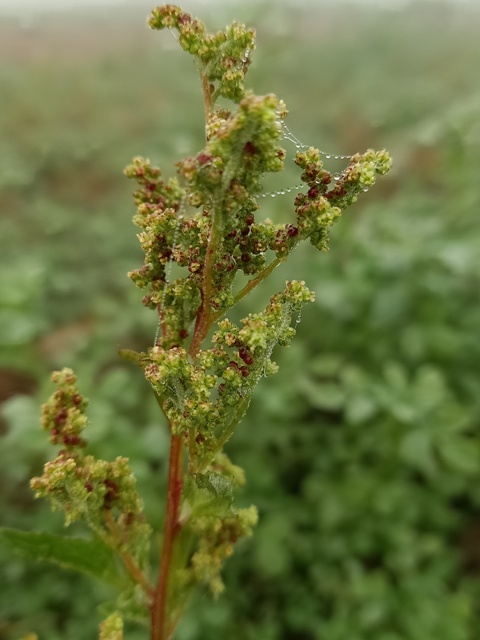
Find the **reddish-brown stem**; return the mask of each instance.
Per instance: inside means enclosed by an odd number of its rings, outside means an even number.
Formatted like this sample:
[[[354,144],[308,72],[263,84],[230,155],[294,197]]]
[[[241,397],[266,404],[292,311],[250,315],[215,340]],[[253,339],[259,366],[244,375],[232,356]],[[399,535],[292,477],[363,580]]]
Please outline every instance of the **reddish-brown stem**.
[[[208,311],[209,301],[208,295],[204,287],[202,294],[202,303],[199,311],[197,317],[194,334],[189,351],[189,355],[194,356],[197,354],[200,349],[202,343],[206,336],[211,325],[210,314]]]
[[[170,575],[175,540],[180,529],[179,519],[184,468],[183,461],[183,444],[181,436],[172,434],[171,441],[169,468],[167,502],[163,544],[160,562],[160,568],[158,580],[151,603],[151,640],[168,640],[170,632],[167,607],[168,603]]]
[[[214,293],[214,263],[216,254],[221,238],[221,231],[219,227],[219,209],[212,208],[212,220],[210,234],[204,263],[202,289],[201,291],[202,299],[202,303],[197,318],[194,335],[190,347],[189,354],[194,357],[198,352],[204,339],[205,339],[212,324],[211,300]]]
[[[168,640],[172,632],[173,624],[168,618],[168,604],[171,573],[175,542],[181,527],[179,520],[184,473],[183,446],[182,436],[172,434],[171,438],[166,513],[164,528],[164,534],[158,581],[151,600],[151,640]],[[211,318],[210,302],[213,294],[213,267],[215,254],[219,241],[219,230],[214,211],[204,270],[202,293],[202,304],[197,317],[194,335],[189,350],[189,355],[193,357],[198,353],[212,323]],[[208,123],[213,107],[211,88],[207,77],[200,72],[201,78],[206,124]]]

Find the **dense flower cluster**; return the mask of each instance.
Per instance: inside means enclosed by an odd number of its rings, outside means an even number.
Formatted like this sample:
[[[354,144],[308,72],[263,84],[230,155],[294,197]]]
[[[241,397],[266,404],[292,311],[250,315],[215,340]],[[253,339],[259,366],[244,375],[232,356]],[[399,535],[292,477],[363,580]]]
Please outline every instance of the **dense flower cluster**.
[[[295,332],[291,321],[314,296],[302,282],[288,282],[284,291],[272,297],[264,312],[249,314],[238,326],[223,315],[259,283],[305,239],[322,251],[328,250],[328,231],[344,210],[390,168],[391,160],[385,151],[354,155],[339,176],[325,170],[318,149],[301,150],[294,158],[306,188],[295,199],[295,218],[283,225],[259,218],[261,186],[266,174],[283,170],[287,152],[282,147],[282,121],[288,114],[284,103],[273,95],[257,96],[244,90],[244,76],[254,44],[252,32],[237,24],[210,37],[201,23],[171,4],[155,9],[149,22],[151,28],[178,30],[180,45],[196,59],[202,79],[206,119],[206,144],[197,154],[177,162],[177,177],[164,181],[147,160],[136,158],[125,174],[140,183],[134,197],[138,207],[134,221],[142,230],[138,237],[145,254],[144,266],[129,274],[137,286],[147,290],[143,304],[158,311],[162,336],[148,352],[129,357],[142,366],[167,419],[173,437],[180,438],[187,449],[189,473],[183,495],[183,529],[191,531],[198,543],[182,573],[182,580],[207,582],[214,593],[221,591],[220,567],[223,559],[230,555],[236,538],[249,534],[255,518],[253,509],[236,513],[229,498],[227,510],[219,486],[230,486],[227,470],[217,463],[224,447],[246,410],[260,377],[277,372],[271,357],[275,344],[288,345]],[[214,108],[218,96],[228,97],[235,104],[232,110]],[[168,282],[167,263],[176,263],[176,278]],[[242,289],[235,288],[237,276],[247,280]],[[215,324],[209,347],[202,344]],[[217,506],[205,512],[198,508],[205,503]]]
[[[220,321],[217,330],[212,337],[212,347],[199,352],[195,357],[191,357],[183,347],[174,346],[169,349],[156,345],[142,359],[146,377],[152,385],[160,401],[173,433],[182,435],[190,451],[193,468],[199,470],[219,452],[245,411],[255,387],[261,376],[276,373],[276,366],[270,357],[276,344],[288,345],[296,331],[291,325],[292,317],[300,312],[302,306],[314,298],[303,282],[288,282],[284,291],[272,297],[269,304],[262,313],[251,314],[242,320],[241,328],[226,318]]]
[[[195,581],[207,584],[214,595],[218,595],[225,589],[220,573],[224,560],[232,555],[235,543],[241,538],[251,536],[253,527],[257,524],[258,516],[256,508],[252,506],[251,507],[235,511],[223,517],[197,516],[193,522],[193,530],[200,540],[198,547],[191,559],[191,572]]]
[[[286,105],[274,95],[257,96],[245,89],[244,80],[255,44],[253,30],[236,23],[211,36],[202,23],[175,5],[165,5],[154,10],[149,21],[150,28],[176,30],[180,46],[193,57],[200,72],[205,114],[206,145],[192,156],[176,163],[177,176],[166,179],[148,160],[137,156],[124,173],[136,182],[134,223],[141,229],[138,238],[144,254],[144,265],[128,274],[134,283],[145,292],[142,304],[158,313],[161,332],[156,344],[145,353],[126,351],[122,354],[142,367],[166,419],[171,438],[167,504],[158,582],[153,588],[144,572],[148,562],[150,533],[127,459],[120,457],[110,463],[85,454],[86,400],[78,393],[74,374],[68,368],[53,375],[57,389],[42,411],[42,424],[52,443],[61,447],[56,459],[46,464],[43,475],[30,483],[37,497],[49,498],[53,508],[65,510],[67,524],[81,519],[118,554],[134,583],[148,596],[143,601],[152,618],[152,640],[170,639],[192,585],[205,583],[215,595],[222,591],[221,568],[239,538],[249,536],[258,517],[255,507],[237,510],[233,506],[234,488],[244,482],[243,471],[232,464],[222,450],[247,409],[259,379],[278,370],[271,356],[276,345],[288,346],[295,333],[294,325],[304,304],[315,299],[303,281],[288,281],[283,291],[273,295],[262,313],[250,313],[237,325],[225,314],[266,278],[305,239],[321,250],[328,250],[328,231],[346,208],[390,169],[391,161],[385,150],[354,155],[341,173],[334,176],[324,168],[317,149],[300,150],[295,157],[305,189],[296,197],[294,214],[289,222],[279,225],[259,216],[264,177],[283,170],[287,152],[281,147]],[[116,612],[101,623],[100,640],[122,640],[122,619]],[[216,107],[219,97],[232,101],[232,110]]]
[[[194,18],[177,6],[171,5],[164,5],[154,9],[148,23],[152,29],[175,29],[178,33],[180,46],[197,60],[208,84],[213,103],[221,96],[237,103],[244,95],[244,78],[250,62],[250,53],[255,47],[255,31],[235,22],[224,31],[220,31],[215,34],[208,34],[202,22]]]
[[[121,553],[130,553],[141,566],[146,564],[149,549],[150,529],[145,522],[142,502],[136,490],[136,481],[126,458],[118,457],[111,463],[85,454],[86,441],[79,435],[88,424],[84,412],[87,402],[79,393],[76,387],[76,377],[69,368],[52,374],[52,380],[58,386],[51,398],[42,408],[42,427],[49,432],[52,443],[64,446],[54,460],[45,464],[43,476],[31,479],[31,487],[37,497],[47,498],[51,503],[52,509],[65,512],[66,526],[77,520],[85,521],[93,531]]]
[[[162,345],[166,348],[183,343],[190,335],[190,326],[202,304],[221,314],[236,302],[233,292],[236,275],[240,272],[260,281],[268,272],[270,255],[284,261],[299,242],[307,239],[320,250],[328,250],[329,229],[338,219],[344,209],[354,203],[359,195],[374,184],[377,176],[388,172],[392,162],[385,151],[355,154],[340,175],[334,176],[324,169],[319,150],[313,148],[297,153],[295,162],[302,170],[301,178],[306,188],[295,200],[296,220],[282,225],[275,225],[269,220],[257,220],[258,200],[265,174],[283,170],[286,152],[279,145],[281,133],[278,115],[283,103],[272,95],[261,97],[248,94],[240,102],[237,113],[223,112],[211,117],[207,145],[198,154],[177,163],[178,174],[184,185],[180,187],[177,179],[161,180],[159,169],[153,169],[148,160],[137,158],[126,170],[126,175],[137,180],[142,188],[134,193],[138,208],[133,221],[143,229],[138,238],[145,253],[145,266],[128,274],[138,287],[149,290],[143,301],[147,307],[158,310],[162,324]],[[170,261],[186,269],[186,276],[170,283],[166,281],[166,265]],[[186,205],[194,206],[199,211],[186,216]]]
[[[114,612],[104,620],[100,626],[99,640],[123,640],[123,620],[118,612]]]
[[[356,202],[358,196],[362,191],[366,191],[375,184],[376,175],[384,175],[391,169],[391,158],[385,150],[377,152],[369,150],[363,154],[356,154],[351,157],[349,164],[340,175],[335,176],[334,187],[330,188],[334,177],[328,171],[324,170],[319,151],[311,147],[307,152],[297,152],[295,162],[303,171],[301,178],[309,188],[307,192],[299,194],[295,201],[295,207],[299,236],[297,240],[308,238],[312,245],[323,251],[328,251],[329,229],[338,219],[345,208]]]

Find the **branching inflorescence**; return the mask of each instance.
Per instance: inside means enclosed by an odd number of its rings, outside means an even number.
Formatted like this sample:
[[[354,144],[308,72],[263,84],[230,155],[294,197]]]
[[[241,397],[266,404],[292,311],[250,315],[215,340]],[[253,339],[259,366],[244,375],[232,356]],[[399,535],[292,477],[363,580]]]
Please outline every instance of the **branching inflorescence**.
[[[287,113],[284,103],[273,95],[259,96],[245,90],[244,81],[255,44],[255,32],[237,23],[211,36],[203,24],[173,4],[155,8],[148,22],[152,29],[177,31],[179,45],[192,56],[198,68],[204,101],[206,144],[195,156],[178,161],[176,178],[163,179],[160,171],[143,158],[136,158],[124,173],[137,182],[135,223],[141,230],[138,237],[145,254],[144,265],[128,275],[145,293],[142,304],[158,312],[161,331],[156,344],[143,354],[125,350],[121,354],[141,366],[167,422],[171,437],[168,491],[162,548],[157,580],[153,582],[149,564],[150,529],[146,523],[132,474],[124,457],[108,463],[85,454],[85,401],[78,392],[70,369],[53,375],[58,389],[43,410],[43,427],[49,431],[51,441],[63,447],[55,460],[46,464],[43,477],[31,480],[36,495],[49,498],[54,508],[65,510],[67,524],[82,518],[99,538],[120,557],[129,580],[130,596],[121,595],[117,610],[101,626],[101,639],[122,638],[120,613],[128,618],[134,601],[135,618],[144,615],[150,618],[152,640],[171,639],[191,588],[202,582],[215,594],[222,592],[221,567],[239,538],[250,535],[257,518],[255,507],[237,510],[233,505],[234,486],[244,483],[243,471],[231,463],[223,449],[248,407],[254,389],[260,378],[278,370],[271,358],[275,345],[287,346],[295,333],[292,323],[313,296],[303,282],[289,281],[261,313],[251,313],[237,326],[224,315],[260,283],[305,239],[322,251],[328,250],[329,230],[348,206],[390,168],[391,161],[386,151],[355,154],[335,181],[324,167],[316,148],[298,150],[295,158],[305,189],[296,197],[291,221],[282,225],[258,218],[264,175],[283,170],[286,154],[282,146],[282,122]],[[167,266],[175,263],[179,277],[169,282]],[[234,104],[230,110],[217,105],[227,100]]]

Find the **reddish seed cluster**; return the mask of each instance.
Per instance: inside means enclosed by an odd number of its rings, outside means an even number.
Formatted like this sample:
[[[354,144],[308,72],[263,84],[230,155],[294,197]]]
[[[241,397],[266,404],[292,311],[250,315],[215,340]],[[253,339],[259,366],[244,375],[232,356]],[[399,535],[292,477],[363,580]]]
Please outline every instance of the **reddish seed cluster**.
[[[82,404],[83,398],[78,393],[70,397],[66,394],[58,393],[56,400],[57,409],[50,423],[47,418],[46,424],[49,428],[51,443],[57,445],[62,444],[66,447],[73,448],[86,446],[86,441],[79,436],[78,427],[74,424],[75,414],[70,416],[67,406],[72,405],[76,409]],[[46,405],[44,416],[48,415],[49,408]],[[62,407],[60,403],[65,403]]]
[[[238,351],[238,354],[241,359],[248,365],[252,365],[254,363],[254,359],[249,349],[248,349],[244,347],[240,347]]]
[[[104,497],[104,508],[108,510],[112,509],[114,503],[119,497],[119,488],[116,482],[108,478],[106,478],[103,483],[107,490]]]
[[[330,201],[334,201],[347,195],[347,190],[344,184],[338,184],[335,188],[325,193],[325,197]]]
[[[246,366],[242,366],[238,365],[238,363],[232,360],[233,361],[230,361],[228,366],[239,373],[244,377],[248,377],[250,374],[250,369]]]
[[[86,442],[83,440],[78,436],[74,434],[70,435],[71,434],[63,434],[62,439],[64,445],[66,446],[75,447],[82,446],[82,447],[86,446]]]
[[[236,261],[234,256],[230,254],[225,253],[220,257],[222,258],[215,263],[215,269],[218,271],[226,272],[226,273],[230,272],[235,269],[236,265]],[[218,286],[216,290],[222,290],[222,287]]]
[[[197,161],[199,165],[203,166],[212,162],[213,158],[214,157],[210,154],[203,152],[202,152],[197,155]]]
[[[192,19],[191,15],[187,13],[183,13],[182,15],[178,16],[177,20],[179,25],[182,25],[191,23]]]
[[[63,407],[57,412],[55,416],[54,421],[57,426],[63,425],[66,420],[68,416],[67,408]]]
[[[127,526],[131,526],[134,522],[136,517],[134,513],[130,512],[127,512],[125,515],[124,520],[124,524]]]

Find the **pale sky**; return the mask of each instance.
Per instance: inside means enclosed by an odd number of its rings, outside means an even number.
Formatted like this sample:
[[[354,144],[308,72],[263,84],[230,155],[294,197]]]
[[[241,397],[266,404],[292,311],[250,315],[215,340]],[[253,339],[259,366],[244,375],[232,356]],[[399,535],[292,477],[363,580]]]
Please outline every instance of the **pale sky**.
[[[41,13],[42,11],[56,9],[67,10],[71,8],[99,8],[116,5],[150,7],[158,4],[162,4],[162,0],[0,0],[0,16],[10,15],[10,16]],[[405,4],[415,4],[410,0],[343,0],[347,2],[356,3],[376,4],[385,9],[398,7]],[[285,3],[306,4],[310,2],[320,2],[324,4],[341,2],[342,0],[277,0]],[[448,0],[453,4],[467,4],[480,6],[480,0]],[[185,0],[179,3],[188,10],[190,6],[195,5],[206,0]],[[211,3],[220,2],[238,2],[238,0],[207,0]],[[426,0],[433,3],[445,0]],[[249,2],[254,2],[259,0],[242,0]]]

